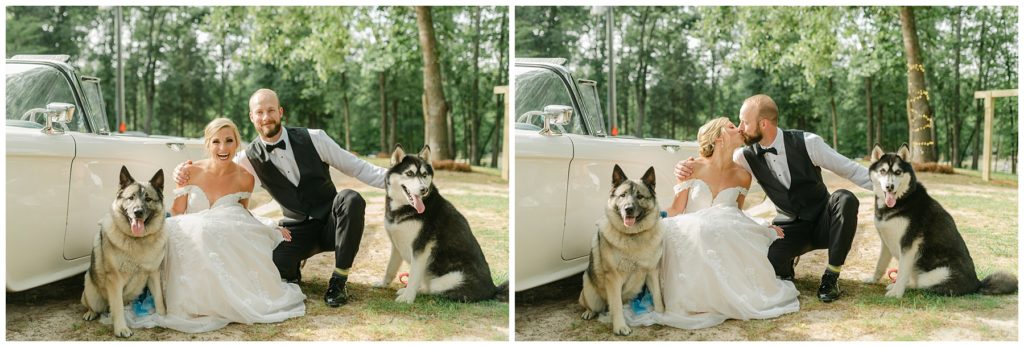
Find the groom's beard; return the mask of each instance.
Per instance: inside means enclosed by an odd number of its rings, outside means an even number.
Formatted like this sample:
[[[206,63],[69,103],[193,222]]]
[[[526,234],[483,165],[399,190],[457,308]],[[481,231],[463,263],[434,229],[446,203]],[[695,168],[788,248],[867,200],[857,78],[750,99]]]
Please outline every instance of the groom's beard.
[[[263,134],[264,137],[268,138],[272,138],[276,136],[280,133],[281,129],[281,124],[282,123],[278,122],[271,125],[270,129],[266,130]],[[264,127],[260,127],[260,130],[264,129]]]
[[[759,142],[763,139],[763,135],[759,128],[755,134],[751,135],[744,132],[741,132],[744,142],[747,145],[752,145]]]

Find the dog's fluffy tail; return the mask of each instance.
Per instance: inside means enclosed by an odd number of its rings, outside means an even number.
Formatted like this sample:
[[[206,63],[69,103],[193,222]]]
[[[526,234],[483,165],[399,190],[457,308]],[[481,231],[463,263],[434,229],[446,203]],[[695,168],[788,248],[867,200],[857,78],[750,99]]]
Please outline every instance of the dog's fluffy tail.
[[[509,302],[509,281],[507,280],[497,286],[495,294],[494,299],[501,302]]]
[[[988,276],[981,281],[981,285],[979,289],[979,293],[987,295],[996,295],[1017,293],[1018,287],[1018,278],[1012,274],[1001,271],[992,274]]]

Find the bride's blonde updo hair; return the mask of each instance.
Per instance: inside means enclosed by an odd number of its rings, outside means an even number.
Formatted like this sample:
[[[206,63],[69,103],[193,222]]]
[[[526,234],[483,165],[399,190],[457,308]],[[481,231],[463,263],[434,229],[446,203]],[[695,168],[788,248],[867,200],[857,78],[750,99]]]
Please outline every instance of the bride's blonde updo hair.
[[[697,136],[700,151],[700,155],[704,157],[709,157],[715,152],[715,141],[722,133],[722,131],[732,122],[726,117],[719,117],[709,121],[699,128]]]
[[[235,152],[241,149],[241,143],[240,134],[237,127],[233,121],[227,118],[220,117],[222,118],[217,118],[208,123],[204,130],[204,145],[208,148],[212,140],[212,136],[221,129],[227,127],[231,129],[237,146]]]

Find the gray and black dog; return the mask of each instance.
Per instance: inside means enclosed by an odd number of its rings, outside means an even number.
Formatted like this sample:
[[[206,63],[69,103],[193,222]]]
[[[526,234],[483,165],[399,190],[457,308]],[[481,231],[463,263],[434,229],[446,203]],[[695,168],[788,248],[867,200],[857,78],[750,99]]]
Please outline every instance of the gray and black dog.
[[[161,315],[165,314],[161,280],[161,268],[166,253],[167,235],[163,232],[165,217],[163,193],[164,176],[161,169],[147,182],[137,182],[123,165],[120,173],[120,187],[107,215],[99,221],[100,230],[94,241],[90,266],[85,276],[85,287],[81,301],[88,311],[82,316],[86,320],[93,320],[109,309],[113,322],[114,334],[118,337],[130,337],[133,333],[127,326],[124,316],[124,305],[139,296],[147,286],[152,293],[157,313]]]
[[[586,309],[581,318],[590,320],[606,309],[610,312],[613,326],[613,332],[618,335],[630,335],[631,329],[625,324],[622,303],[639,295],[645,283],[651,292],[656,312],[664,312],[660,281],[660,267],[663,250],[663,233],[660,222],[660,212],[655,193],[655,172],[653,167],[649,168],[640,180],[629,180],[619,166],[615,164],[612,175],[612,189],[605,208],[605,218],[599,223],[599,229],[592,242],[589,265],[583,276],[583,288],[578,301]]]
[[[417,293],[437,294],[456,301],[471,302],[492,299],[507,300],[508,282],[495,286],[491,278],[491,271],[480,246],[464,216],[440,194],[433,182],[434,172],[429,159],[430,148],[425,145],[418,156],[406,155],[401,146],[397,145],[391,157],[391,166],[386,175],[385,227],[393,247],[381,286],[387,286],[394,278],[403,260],[411,265],[407,288],[398,289],[396,302],[413,303]]]
[[[875,224],[882,241],[881,251],[874,275],[869,280],[873,282],[879,280],[894,255],[898,262],[898,274],[895,283],[889,285],[886,296],[893,297],[902,297],[907,288],[919,288],[940,294],[953,296],[977,293],[993,295],[1015,293],[1018,287],[1016,276],[1005,272],[996,272],[982,280],[978,280],[974,264],[967,247],[951,215],[935,200],[929,196],[924,186],[918,181],[909,159],[910,150],[907,144],[903,144],[896,153],[886,153],[877,144],[872,152],[869,171],[875,194]]]

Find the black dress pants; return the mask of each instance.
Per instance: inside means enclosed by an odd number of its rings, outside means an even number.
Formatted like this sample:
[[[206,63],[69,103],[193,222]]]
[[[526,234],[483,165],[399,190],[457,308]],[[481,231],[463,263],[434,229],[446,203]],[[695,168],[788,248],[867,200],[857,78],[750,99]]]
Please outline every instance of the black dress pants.
[[[794,262],[795,258],[810,251],[818,249],[828,249],[828,264],[838,266],[843,265],[850,250],[856,230],[859,201],[854,194],[847,190],[841,189],[831,194],[825,207],[815,220],[803,220],[798,218],[794,220],[775,223],[784,230],[784,238],[776,240],[769,248],[768,257],[774,268],[777,276],[785,278],[794,276]]]
[[[297,224],[285,226],[291,231],[292,240],[281,242],[273,252],[273,260],[278,268],[282,279],[289,281],[298,281],[301,277],[299,269],[301,261],[309,258],[319,253],[330,251],[334,252],[336,268],[346,269],[350,268],[358,251],[364,228],[365,209],[366,205],[365,200],[356,192],[348,188],[337,193],[333,201],[331,212],[326,220],[310,219]]]

